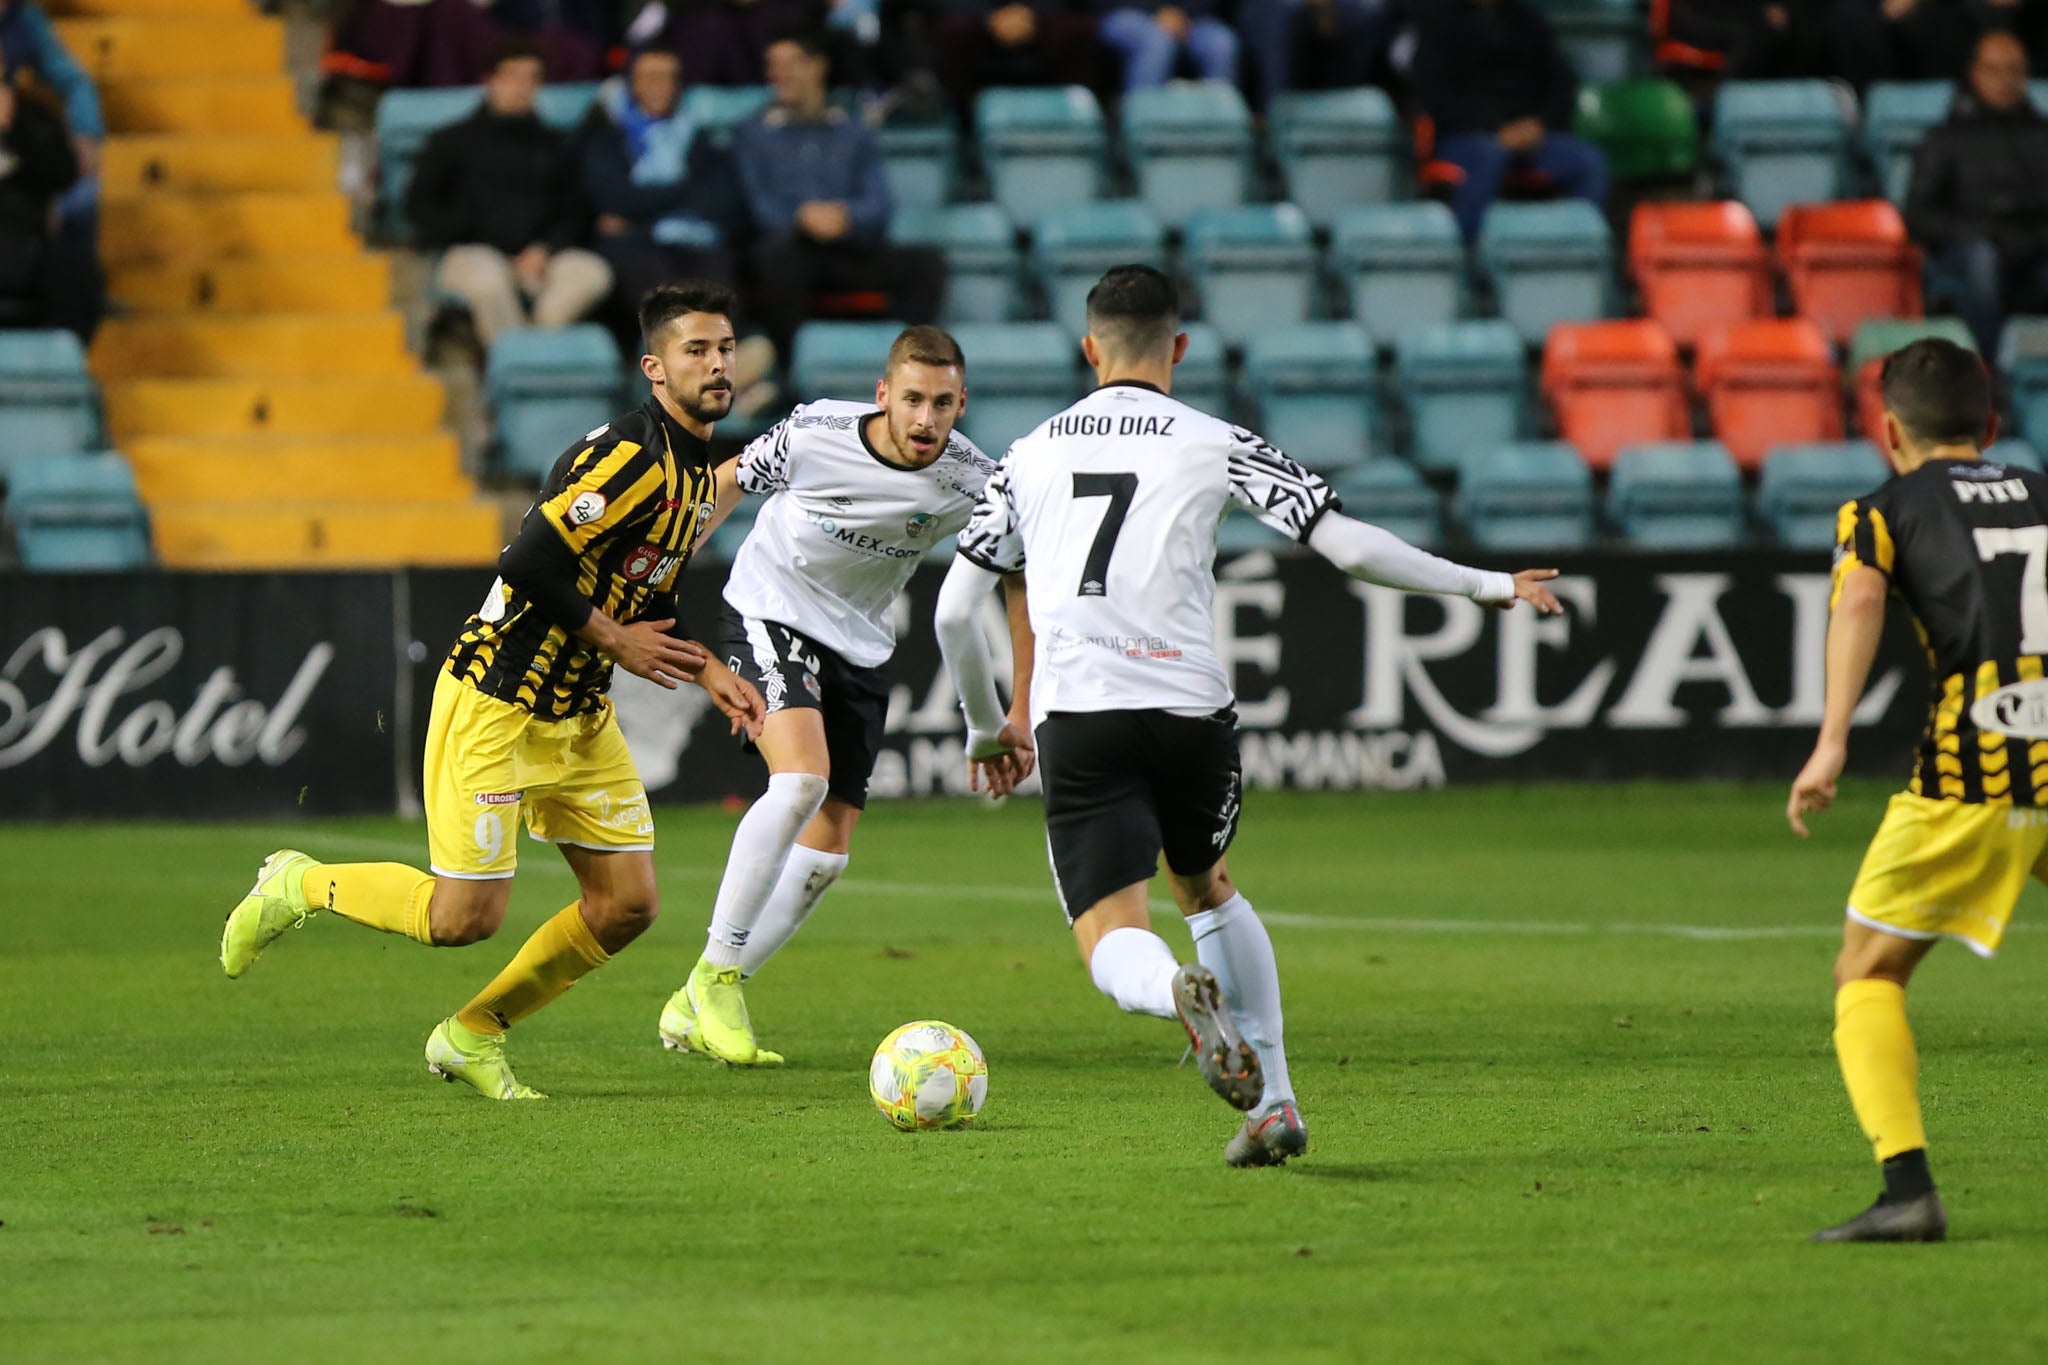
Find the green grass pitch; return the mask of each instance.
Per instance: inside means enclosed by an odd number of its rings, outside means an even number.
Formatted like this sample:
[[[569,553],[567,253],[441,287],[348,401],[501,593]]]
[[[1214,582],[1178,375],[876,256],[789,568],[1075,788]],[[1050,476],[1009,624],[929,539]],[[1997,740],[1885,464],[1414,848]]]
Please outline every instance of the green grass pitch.
[[[862,829],[852,868],[803,936],[749,990],[758,1027],[792,1064],[744,1074],[659,1050],[655,1016],[694,959],[733,817],[713,809],[659,812],[665,915],[647,938],[516,1033],[513,1057],[549,1103],[494,1106],[424,1074],[422,1041],[573,888],[554,858],[529,842],[506,933],[484,947],[435,952],[322,916],[234,983],[215,964],[218,923],[266,851],[286,841],[335,859],[423,858],[420,827],[384,818],[301,825],[77,825],[0,828],[0,1360],[31,1361],[884,1361],[2035,1362],[2048,1358],[2048,939],[2033,890],[2000,962],[1939,951],[1912,993],[1935,1161],[1955,1227],[1946,1247],[1813,1247],[1804,1235],[1861,1208],[1879,1184],[1832,1065],[1828,973],[1842,897],[1885,792],[1857,786],[1806,845],[1785,833],[1775,785],[1470,790],[1399,796],[1253,794],[1233,866],[1274,929],[1311,1155],[1285,1170],[1229,1171],[1219,1156],[1235,1120],[1179,1061],[1175,1029],[1117,1013],[1086,981],[1050,896],[1035,806],[884,805]],[[968,1028],[988,1051],[993,1089],[982,1123],[965,1133],[899,1135],[873,1111],[863,1084],[871,1048],[893,1025],[930,1015]]]

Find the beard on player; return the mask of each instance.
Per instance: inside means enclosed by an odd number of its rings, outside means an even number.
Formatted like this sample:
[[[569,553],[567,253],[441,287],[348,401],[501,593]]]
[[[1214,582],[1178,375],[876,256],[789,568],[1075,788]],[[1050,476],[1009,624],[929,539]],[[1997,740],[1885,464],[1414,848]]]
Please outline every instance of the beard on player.
[[[663,387],[675,405],[694,421],[707,424],[715,423],[728,415],[733,404],[734,390],[730,377],[721,376],[701,381],[682,381],[672,374],[664,378]]]

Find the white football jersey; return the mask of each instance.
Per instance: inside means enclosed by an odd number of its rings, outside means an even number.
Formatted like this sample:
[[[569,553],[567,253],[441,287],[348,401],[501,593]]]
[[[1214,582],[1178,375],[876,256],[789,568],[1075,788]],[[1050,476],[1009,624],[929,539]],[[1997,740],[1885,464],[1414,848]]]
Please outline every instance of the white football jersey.
[[[1149,385],[1127,381],[1102,387],[1018,440],[987,486],[960,543],[960,553],[988,570],[1025,573],[1037,651],[1031,701],[1034,725],[1048,713],[1142,709],[1206,715],[1233,703],[1233,694],[1214,645],[1213,600],[1217,525],[1233,498],[1280,532],[1300,541],[1339,501],[1326,482],[1255,435],[1183,404]]]
[[[742,451],[735,471],[742,491],[767,497],[735,559],[723,596],[744,617],[786,625],[861,667],[876,667],[888,661],[896,645],[890,609],[928,548],[963,529],[995,466],[970,440],[956,430],[938,460],[918,471],[887,462],[871,445],[864,429],[877,410],[872,404],[825,399],[804,405]]]

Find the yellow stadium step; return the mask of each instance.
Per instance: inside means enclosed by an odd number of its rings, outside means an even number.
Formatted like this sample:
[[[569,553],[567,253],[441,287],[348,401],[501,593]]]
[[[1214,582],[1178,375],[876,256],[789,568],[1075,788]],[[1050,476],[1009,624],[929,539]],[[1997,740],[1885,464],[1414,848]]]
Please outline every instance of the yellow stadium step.
[[[373,313],[244,315],[172,314],[111,319],[100,328],[89,354],[90,369],[103,382],[149,378],[239,378],[270,377],[314,378],[345,373],[357,376],[416,373],[417,362],[406,349],[403,320],[394,310]]]
[[[115,135],[105,144],[101,188],[106,199],[127,198],[162,191],[333,190],[337,185],[340,163],[339,141],[334,135],[301,132],[276,135],[249,134]]]
[[[339,191],[289,192],[254,191],[216,194],[157,194],[103,204],[101,260],[109,264],[163,260],[208,260],[224,257],[318,253],[350,250],[358,244],[349,226],[349,204]]]
[[[279,20],[247,16],[228,18],[80,18],[55,20],[54,27],[68,50],[94,80],[104,82],[148,78],[274,75],[285,70],[284,28]]]
[[[109,291],[128,308],[143,313],[202,311],[241,313],[275,313],[358,312],[387,305],[392,293],[389,258],[358,251],[323,255],[263,257],[198,264],[131,263],[108,271]]]
[[[252,10],[248,0],[46,0],[44,7],[54,18],[153,18],[228,19],[248,16]]]
[[[153,504],[149,509],[158,559],[167,568],[256,570],[263,569],[374,568],[414,565],[484,566],[494,562],[503,544],[498,506],[484,500],[399,503],[289,503],[234,505],[179,500]]]
[[[275,503],[281,501],[394,502],[467,499],[475,488],[461,473],[456,438],[447,432],[431,432],[382,438],[292,437],[144,437],[125,442],[120,448],[134,469],[139,491],[148,502],[195,501],[225,506],[240,502]]]
[[[103,385],[102,396],[110,434],[117,447],[143,436],[319,436],[326,435],[385,436],[438,431],[446,413],[446,395],[440,381],[422,373],[373,377],[334,376],[315,379],[141,379]]]
[[[102,83],[100,93],[106,121],[114,134],[285,134],[306,129],[306,121],[297,107],[292,82],[283,74],[232,78],[131,79]]]

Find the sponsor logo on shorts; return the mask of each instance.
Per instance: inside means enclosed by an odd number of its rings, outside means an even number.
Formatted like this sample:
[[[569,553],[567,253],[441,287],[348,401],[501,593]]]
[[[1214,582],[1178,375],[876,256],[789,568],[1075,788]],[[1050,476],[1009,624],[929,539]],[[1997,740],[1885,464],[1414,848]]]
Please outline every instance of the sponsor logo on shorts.
[[[2021,738],[2048,739],[2048,679],[2029,679],[2002,687],[1979,698],[1971,707],[1970,718],[1980,730]]]
[[[567,519],[572,526],[580,526],[595,522],[604,515],[608,504],[603,494],[594,490],[588,490],[577,495],[568,506]]]
[[[475,797],[475,804],[482,806],[516,805],[523,799],[523,791],[500,793],[478,793]]]
[[[805,687],[814,700],[822,701],[822,690],[820,682],[813,673],[807,671],[802,674],[802,680]]]

